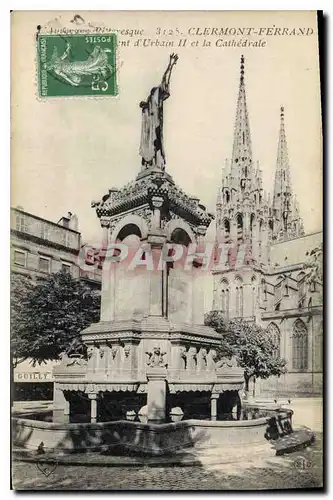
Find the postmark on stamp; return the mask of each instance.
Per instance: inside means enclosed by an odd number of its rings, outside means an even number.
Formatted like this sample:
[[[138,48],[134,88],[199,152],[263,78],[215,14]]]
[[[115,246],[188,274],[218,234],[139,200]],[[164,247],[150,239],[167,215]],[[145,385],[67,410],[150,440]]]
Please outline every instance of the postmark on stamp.
[[[115,32],[104,35],[94,33],[78,34],[71,34],[61,35],[39,34],[37,39],[38,93],[41,98],[54,97],[93,96],[118,96],[116,61],[116,52],[117,42]]]

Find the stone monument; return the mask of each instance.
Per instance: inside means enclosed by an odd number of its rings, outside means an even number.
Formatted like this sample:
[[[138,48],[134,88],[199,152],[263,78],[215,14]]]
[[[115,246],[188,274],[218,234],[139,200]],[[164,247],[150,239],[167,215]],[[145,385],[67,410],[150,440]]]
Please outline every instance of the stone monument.
[[[103,245],[106,252],[103,268],[100,321],[82,331],[83,340],[87,347],[87,361],[81,359],[74,363],[65,356],[54,372],[54,421],[64,421],[71,413],[71,404],[77,392],[90,403],[90,422],[97,422],[99,404],[109,408],[109,418],[126,418],[126,414],[137,413],[142,406],[147,406],[147,422],[159,423],[167,421],[173,407],[180,408],[186,418],[192,417],[190,408],[195,394],[204,395],[204,405],[213,420],[217,418],[219,395],[228,390],[233,397],[243,387],[243,370],[236,366],[216,362],[216,348],[220,343],[220,335],[204,324],[203,299],[201,281],[203,274],[201,270],[202,262],[194,255],[187,260],[187,267],[168,258],[168,248],[172,250],[174,243],[186,249],[190,255],[194,248],[202,246],[207,229],[213,218],[196,197],[187,196],[167,172],[163,139],[163,103],[170,95],[170,76],[179,56],[171,54],[168,66],[159,85],[152,88],[147,101],[141,103],[142,125],[140,152],[141,168],[135,180],[120,189],[113,188],[98,202],[92,202],[103,231]],[[128,255],[133,255],[131,244],[134,237],[141,257],[135,269],[128,259],[114,259],[114,245],[121,243],[129,248]],[[121,414],[113,415],[116,400],[122,402]]]

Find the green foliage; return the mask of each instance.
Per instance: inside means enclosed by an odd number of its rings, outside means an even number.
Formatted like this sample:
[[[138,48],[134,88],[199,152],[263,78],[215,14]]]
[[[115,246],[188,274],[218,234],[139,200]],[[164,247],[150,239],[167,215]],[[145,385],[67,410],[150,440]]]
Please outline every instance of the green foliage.
[[[24,326],[22,319],[28,303],[28,299],[33,288],[32,282],[30,278],[17,274],[11,274],[11,289],[10,312],[11,342],[11,350],[14,367],[28,357],[23,353],[25,349],[23,340]]]
[[[81,341],[80,333],[83,329],[99,319],[100,299],[99,295],[82,282],[73,278],[69,273],[62,271],[39,281],[34,286],[27,279],[23,279],[19,276],[12,275],[11,300],[11,345],[13,358],[17,360],[21,359],[32,358],[34,363],[58,359],[61,352],[69,354],[80,351],[85,354],[85,348]]]
[[[210,311],[205,318],[205,324],[211,327],[221,334],[221,345],[219,349],[219,357],[236,355],[240,366],[244,368],[244,376],[246,384],[246,390],[248,390],[248,383],[251,377],[256,377],[265,379],[271,376],[279,376],[286,371],[286,361],[275,355],[278,345],[269,332],[257,324],[240,319],[233,319],[227,322],[223,317],[222,313],[218,311]]]

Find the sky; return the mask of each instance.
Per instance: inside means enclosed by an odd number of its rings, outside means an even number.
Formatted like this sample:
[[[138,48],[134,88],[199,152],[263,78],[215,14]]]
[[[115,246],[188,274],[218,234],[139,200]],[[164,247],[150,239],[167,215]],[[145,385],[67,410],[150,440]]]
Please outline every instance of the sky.
[[[214,212],[224,159],[231,157],[241,54],[245,55],[245,78],[254,162],[258,160],[263,173],[264,188],[271,192],[273,188],[278,139],[280,106],[285,106],[285,122],[293,188],[299,202],[306,232],[320,231],[322,224],[322,171],[320,87],[315,13],[311,12],[111,12],[81,12],[83,19],[99,26],[103,25],[116,29],[142,29],[146,32],[140,38],[174,41],[174,47],[134,47],[135,37],[119,36],[120,41],[130,40],[129,46],[118,47],[118,72],[119,94],[118,98],[38,98],[35,41],[36,26],[73,27],[71,12],[15,12],[12,18],[11,178],[11,206],[23,206],[26,211],[56,222],[69,211],[78,214],[79,228],[85,241],[100,242],[101,229],[91,201],[100,198],[112,187],[120,187],[134,179],[140,169],[139,145],[141,129],[141,113],[139,102],[146,99],[152,87],[159,83],[172,51],[177,52],[180,57],[171,78],[171,96],[164,104],[164,134],[167,169],[179,186],[189,194],[198,196],[210,212]],[[266,36],[250,38],[266,40],[266,46],[261,48],[215,47],[216,40],[242,39],[247,37],[189,35],[188,28],[195,28],[250,27],[314,28],[313,36]],[[155,35],[159,28],[174,32],[163,37]],[[179,38],[187,38],[187,47],[177,47]],[[203,38],[212,42],[210,47],[203,47]],[[208,234],[213,234],[213,223]]]

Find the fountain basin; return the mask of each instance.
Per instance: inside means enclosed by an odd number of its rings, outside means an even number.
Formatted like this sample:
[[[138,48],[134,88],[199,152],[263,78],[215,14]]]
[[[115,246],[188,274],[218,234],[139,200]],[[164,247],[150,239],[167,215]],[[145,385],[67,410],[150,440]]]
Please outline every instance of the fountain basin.
[[[119,450],[151,455],[162,455],[169,454],[181,449],[191,447],[203,447],[232,445],[253,446],[267,443],[270,435],[269,430],[277,419],[283,417],[291,422],[292,410],[285,410],[282,414],[268,410],[266,416],[249,420],[236,420],[214,421],[190,419],[184,421],[161,424],[147,424],[122,420],[112,422],[63,424],[37,420],[29,418],[13,418],[13,440],[14,446],[36,451],[42,442],[44,451],[64,453]]]

